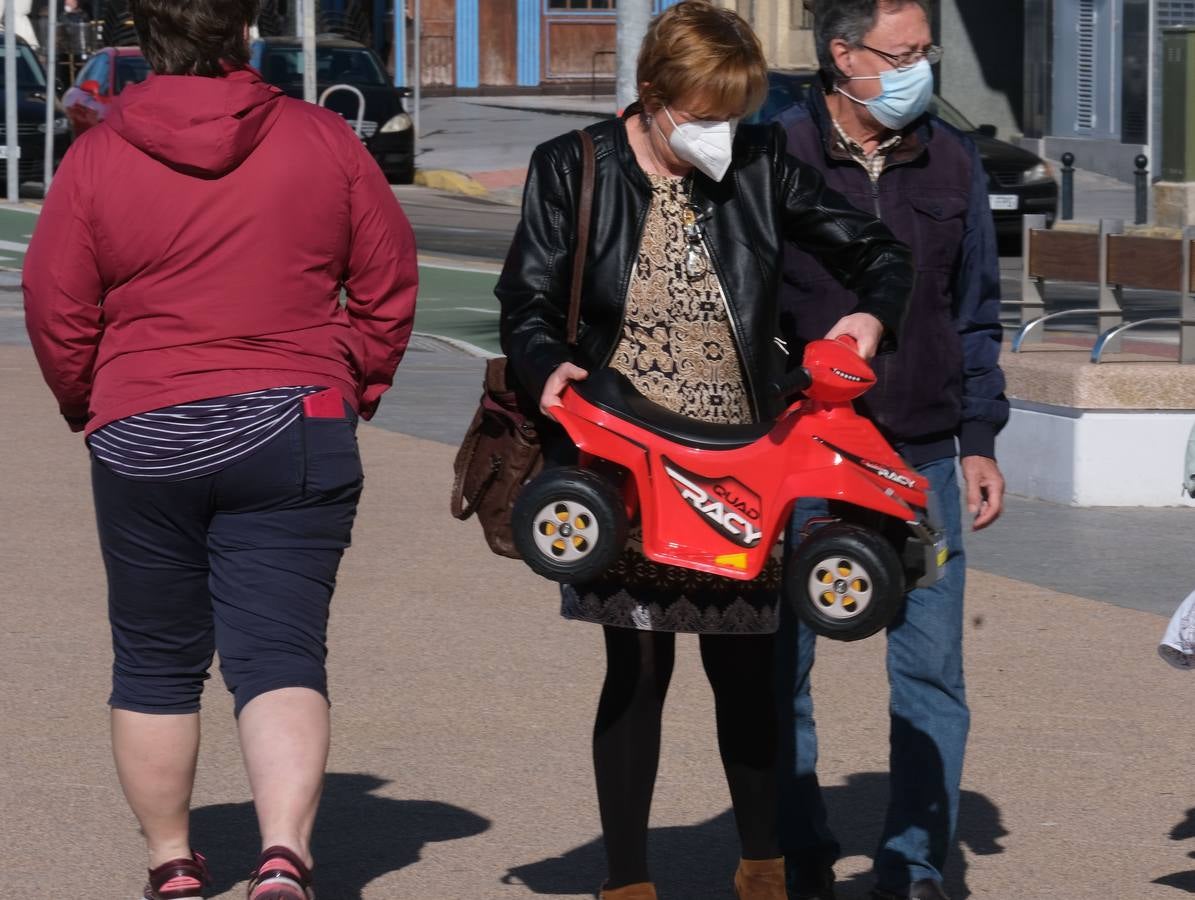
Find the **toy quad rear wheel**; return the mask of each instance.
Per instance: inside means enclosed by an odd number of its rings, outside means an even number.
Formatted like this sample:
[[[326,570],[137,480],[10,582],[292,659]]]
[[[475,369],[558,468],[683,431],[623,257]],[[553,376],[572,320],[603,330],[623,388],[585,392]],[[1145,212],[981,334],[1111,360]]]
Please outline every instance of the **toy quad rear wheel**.
[[[512,518],[515,545],[523,559],[536,573],[555,581],[583,583],[600,575],[613,565],[625,546],[627,526],[625,510],[620,493],[609,480],[589,470],[573,467],[559,467],[545,470],[522,489],[514,507]]]
[[[785,593],[795,612],[816,634],[837,640],[852,641],[864,639],[886,627],[899,611],[904,599],[905,579],[900,559],[890,542],[876,531],[848,523],[833,523],[818,529],[791,554],[785,572]]]

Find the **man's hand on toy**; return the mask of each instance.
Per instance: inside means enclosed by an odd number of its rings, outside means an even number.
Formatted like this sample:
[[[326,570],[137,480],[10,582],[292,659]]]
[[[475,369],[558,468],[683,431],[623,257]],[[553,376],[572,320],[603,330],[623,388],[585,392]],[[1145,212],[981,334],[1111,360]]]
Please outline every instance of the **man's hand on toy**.
[[[885,328],[878,318],[868,313],[854,313],[844,317],[831,329],[826,338],[832,340],[842,335],[849,335],[857,341],[857,351],[861,358],[868,360],[875,356]]]
[[[1003,477],[995,460],[980,456],[964,456],[960,462],[966,485],[967,505],[968,511],[973,519],[972,528],[976,531],[983,529],[999,517],[1003,509],[1005,485]]]
[[[557,367],[548,379],[541,397],[540,408],[545,415],[549,415],[549,408],[562,405],[561,396],[571,382],[586,379],[588,375],[587,371],[571,363],[564,363]]]

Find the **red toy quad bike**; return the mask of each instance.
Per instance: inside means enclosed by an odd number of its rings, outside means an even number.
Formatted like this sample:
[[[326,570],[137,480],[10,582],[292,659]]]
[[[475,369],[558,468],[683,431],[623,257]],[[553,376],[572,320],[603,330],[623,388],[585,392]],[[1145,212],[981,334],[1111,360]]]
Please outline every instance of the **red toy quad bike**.
[[[871,423],[856,413],[851,403],[875,382],[874,374],[849,339],[812,341],[806,348],[802,367],[773,389],[787,397],[802,392],[776,421],[742,425],[709,424],[678,415],[642,397],[623,374],[607,368],[571,385],[552,413],[580,450],[580,465],[546,469],[523,488],[513,512],[514,539],[520,554],[535,572],[556,581],[584,583],[610,567],[624,549],[628,522],[640,517],[645,555],[654,561],[742,580],[757,578],[785,529],[797,498],[827,498],[843,517],[815,520],[785,564],[784,590],[798,615],[819,634],[844,641],[866,638],[886,626],[899,610],[907,588],[936,582],[947,557],[944,538],[928,519],[926,481],[909,469]]]

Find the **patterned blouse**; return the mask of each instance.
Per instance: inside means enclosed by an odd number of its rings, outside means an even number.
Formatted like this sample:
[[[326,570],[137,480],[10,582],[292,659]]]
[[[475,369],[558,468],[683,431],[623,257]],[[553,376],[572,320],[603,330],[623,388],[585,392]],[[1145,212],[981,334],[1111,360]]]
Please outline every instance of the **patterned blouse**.
[[[731,329],[726,299],[702,240],[689,241],[685,224],[695,219],[681,179],[649,174],[654,194],[626,301],[622,337],[610,365],[627,376],[642,395],[672,411],[707,422],[734,424],[751,422],[753,418],[738,350]]]

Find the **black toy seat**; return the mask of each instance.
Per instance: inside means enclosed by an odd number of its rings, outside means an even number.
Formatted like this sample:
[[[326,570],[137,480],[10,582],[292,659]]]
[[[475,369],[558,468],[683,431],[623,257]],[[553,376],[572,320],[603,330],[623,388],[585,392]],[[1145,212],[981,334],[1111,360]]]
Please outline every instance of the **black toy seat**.
[[[689,447],[711,450],[730,450],[748,445],[767,435],[775,423],[767,422],[736,425],[706,423],[674,412],[649,400],[637,391],[625,375],[615,369],[607,368],[590,373],[587,379],[573,383],[574,388],[582,398],[602,409],[615,414],[662,437]]]

